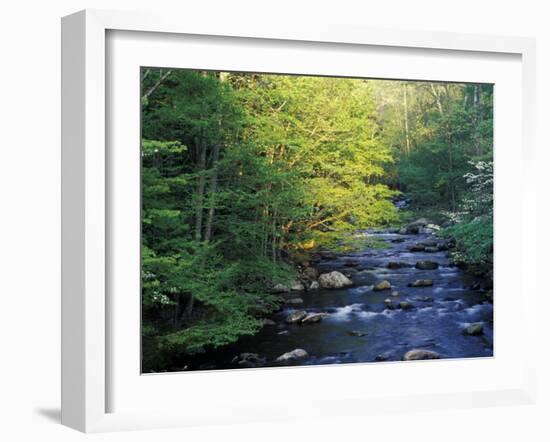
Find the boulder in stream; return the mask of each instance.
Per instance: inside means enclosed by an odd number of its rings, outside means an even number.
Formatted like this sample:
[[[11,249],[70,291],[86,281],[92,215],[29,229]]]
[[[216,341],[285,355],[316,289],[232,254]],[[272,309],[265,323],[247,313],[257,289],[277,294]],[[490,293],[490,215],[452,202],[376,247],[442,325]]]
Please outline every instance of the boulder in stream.
[[[434,351],[423,349],[411,349],[403,356],[403,360],[407,361],[424,360],[435,359],[439,359],[440,355]]]
[[[420,280],[416,280],[413,282],[408,284],[409,287],[429,287],[433,285],[433,281],[429,279],[422,279]]]
[[[412,252],[423,252],[425,250],[425,246],[417,244],[409,248],[409,251]]]
[[[266,362],[266,359],[261,357],[256,353],[241,353],[233,358],[232,363],[240,367],[245,368],[254,368],[263,366]]]
[[[318,290],[319,288],[319,283],[317,281],[313,281],[310,286],[309,289],[310,290]]]
[[[483,334],[483,323],[479,322],[477,323],[473,323],[468,326],[463,330],[463,334],[471,336],[478,336]]]
[[[403,268],[410,267],[410,265],[406,263],[402,262],[399,262],[391,261],[387,263],[386,267],[389,269],[399,269]]]
[[[403,310],[410,310],[414,307],[413,306],[410,302],[406,301],[402,301],[400,302],[399,303],[399,307]]]
[[[295,324],[301,322],[302,319],[306,317],[307,313],[307,312],[303,310],[298,310],[300,311],[294,311],[292,312],[286,317],[285,322],[289,324]]]
[[[301,362],[308,358],[308,354],[306,350],[299,348],[283,354],[277,358],[276,357],[276,362],[283,364],[292,364]]]
[[[308,313],[301,321],[301,323],[306,324],[310,324],[319,323],[321,320],[330,315],[327,313]]]
[[[291,291],[304,291],[305,289],[304,285],[299,281],[295,281],[292,285],[291,287]]]
[[[373,290],[375,291],[379,291],[390,290],[391,288],[391,284],[389,281],[385,280],[384,280],[374,285]]]
[[[345,276],[341,273],[337,271],[334,271],[320,275],[319,279],[319,283],[322,288],[336,289],[346,287],[353,285],[352,281]]]
[[[424,252],[429,253],[434,253],[439,251],[439,248],[436,246],[432,247],[425,247]]]
[[[279,283],[274,286],[273,285],[272,292],[275,293],[285,293],[290,292],[290,288],[282,284]]]
[[[415,266],[417,269],[424,270],[434,270],[438,268],[439,264],[435,262],[431,261],[424,260],[422,261],[418,261]]]

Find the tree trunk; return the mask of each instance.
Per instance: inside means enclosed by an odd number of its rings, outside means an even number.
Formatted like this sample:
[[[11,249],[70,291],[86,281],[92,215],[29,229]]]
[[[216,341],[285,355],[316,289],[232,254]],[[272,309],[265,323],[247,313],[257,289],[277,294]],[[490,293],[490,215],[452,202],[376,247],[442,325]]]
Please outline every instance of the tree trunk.
[[[215,197],[217,190],[218,169],[217,165],[219,158],[220,149],[220,145],[216,144],[214,147],[212,157],[212,172],[210,181],[209,192],[209,205],[206,225],[205,232],[205,241],[210,241],[212,234],[212,228],[215,210]]]
[[[199,165],[198,169],[200,174],[197,189],[197,204],[195,218],[195,239],[199,242],[202,238],[202,232],[203,210],[204,196],[206,180],[204,173],[206,165],[206,148],[202,142],[199,160]]]
[[[403,87],[403,94],[404,116],[405,135],[406,139],[406,149],[407,155],[409,155],[411,146],[410,144],[409,123],[408,109],[407,84],[405,83]]]

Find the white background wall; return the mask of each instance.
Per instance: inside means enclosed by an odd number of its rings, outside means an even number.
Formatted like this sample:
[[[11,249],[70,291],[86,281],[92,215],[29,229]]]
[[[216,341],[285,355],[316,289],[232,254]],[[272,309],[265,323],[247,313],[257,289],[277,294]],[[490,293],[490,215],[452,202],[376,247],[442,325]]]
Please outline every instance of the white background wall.
[[[550,119],[546,104],[550,98],[548,83],[550,76],[550,15],[544,8],[546,2],[533,0],[513,1],[474,0],[446,1],[438,0],[320,1],[279,0],[270,2],[235,0],[231,1],[105,0],[18,0],[4,3],[0,11],[0,57],[0,195],[0,441],[33,440],[79,441],[89,437],[100,441],[202,440],[333,440],[352,439],[476,441],[485,439],[538,441],[549,440],[550,390],[547,374],[550,370],[549,326],[544,323],[550,304],[548,290],[539,282],[539,306],[533,306],[533,315],[539,315],[540,381],[541,398],[536,406],[507,407],[446,412],[370,416],[363,419],[342,419],[319,422],[298,422],[109,434],[86,436],[59,425],[60,246],[60,17],[83,8],[100,8],[130,10],[165,10],[181,15],[182,22],[193,20],[193,14],[220,15],[228,20],[237,15],[260,21],[309,21],[382,27],[535,36],[538,44],[539,201],[548,199],[548,149],[545,129]],[[541,282],[548,248],[548,210],[539,205],[539,255],[532,257],[532,278],[538,272]]]

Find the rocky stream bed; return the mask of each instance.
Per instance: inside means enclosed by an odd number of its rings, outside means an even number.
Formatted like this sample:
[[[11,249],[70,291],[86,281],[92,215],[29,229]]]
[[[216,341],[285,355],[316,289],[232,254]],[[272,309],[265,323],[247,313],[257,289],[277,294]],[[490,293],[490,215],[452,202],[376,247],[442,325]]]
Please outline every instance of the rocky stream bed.
[[[287,301],[282,309],[265,319],[263,328],[256,336],[245,338],[222,350],[198,356],[196,366],[186,365],[178,369],[222,369],[290,365],[309,365],[449,358],[491,357],[493,353],[493,304],[491,287],[484,286],[484,282],[451,265],[448,255],[449,243],[421,224],[419,229],[414,226],[397,231],[361,232],[357,234],[385,242],[386,248],[370,248],[354,253],[338,254],[328,251],[317,255],[311,268],[305,270],[308,280],[297,281],[291,288],[278,287]]]

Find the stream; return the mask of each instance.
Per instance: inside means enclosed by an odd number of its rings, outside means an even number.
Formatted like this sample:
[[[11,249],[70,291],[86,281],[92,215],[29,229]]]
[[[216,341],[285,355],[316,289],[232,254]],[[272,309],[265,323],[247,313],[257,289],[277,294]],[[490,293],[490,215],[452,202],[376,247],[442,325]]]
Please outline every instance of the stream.
[[[354,286],[340,289],[324,289],[284,294],[288,298],[302,298],[303,304],[287,305],[269,318],[275,323],[266,326],[255,336],[246,338],[222,351],[204,355],[201,365],[190,369],[236,368],[234,356],[243,353],[255,353],[261,361],[260,366],[279,366],[276,358],[295,349],[304,349],[309,355],[298,365],[309,365],[402,360],[405,353],[413,348],[435,351],[442,358],[492,357],[493,353],[493,306],[484,292],[476,289],[477,279],[450,264],[447,251],[409,251],[418,243],[442,242],[431,233],[405,235],[387,232],[362,232],[362,234],[384,241],[389,247],[340,255],[321,260],[316,266],[320,273],[338,271],[349,276]],[[322,312],[329,314],[319,322],[314,324],[286,324],[285,319],[296,310],[304,310],[309,313]],[[484,332],[473,336],[462,333],[464,329],[474,323],[482,324]],[[432,270],[420,270],[415,267],[416,262],[425,260],[437,263],[438,267]],[[384,279],[391,283],[391,290],[374,291],[373,286]],[[410,287],[409,282],[431,279],[434,285],[427,287]],[[388,268],[389,262],[398,263],[401,268]],[[406,309],[398,306],[403,300],[408,304]],[[257,365],[243,364],[248,367]]]

